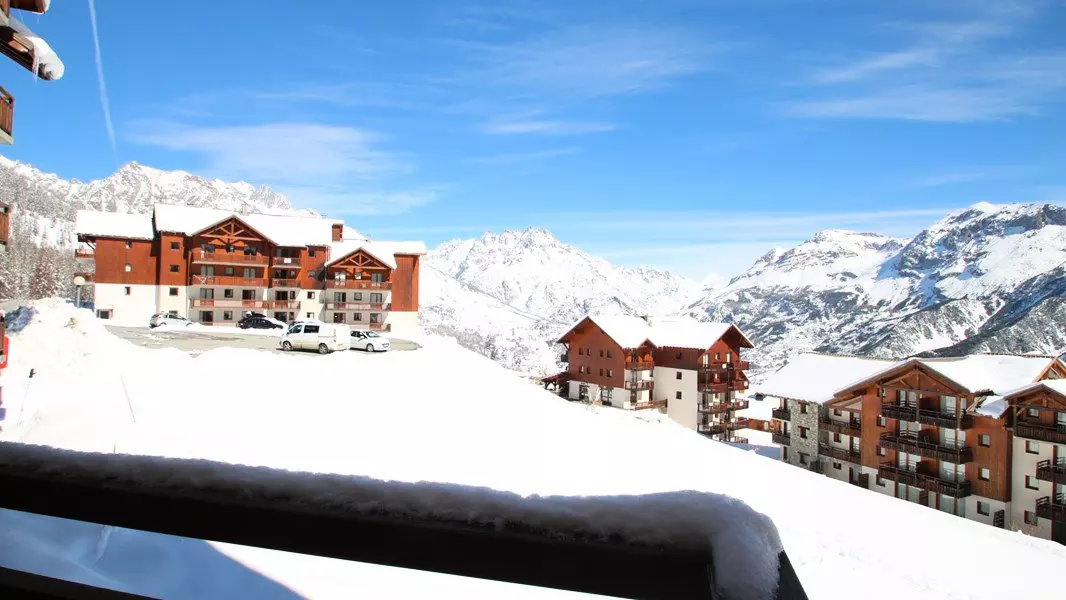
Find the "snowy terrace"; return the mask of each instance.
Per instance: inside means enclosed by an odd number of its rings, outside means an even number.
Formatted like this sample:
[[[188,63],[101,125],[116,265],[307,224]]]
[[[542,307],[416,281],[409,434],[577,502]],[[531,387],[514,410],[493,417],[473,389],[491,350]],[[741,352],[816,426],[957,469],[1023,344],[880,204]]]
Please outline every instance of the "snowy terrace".
[[[733,598],[766,597],[769,570],[729,570],[781,543],[810,599],[880,598],[1052,598],[1060,593],[1055,578],[1019,577],[1020,572],[1054,573],[1066,566],[1066,547],[979,524],[822,477],[706,438],[667,421],[648,422],[617,411],[596,411],[561,399],[445,339],[425,337],[422,351],[371,355],[353,352],[311,358],[226,347],[194,357],[174,349],[148,350],[116,339],[86,311],[42,303],[36,320],[12,338],[12,364],[2,377],[6,413],[0,440],[93,453],[198,459],[245,465],[231,474],[255,474],[262,467],[298,472],[314,493],[329,495],[332,485],[345,485],[342,503],[356,497],[357,510],[371,510],[381,499],[373,480],[411,484],[418,493],[384,502],[423,514],[460,517],[471,523],[494,523],[497,516],[533,519],[562,532],[607,526],[646,541],[684,526],[686,539],[711,541],[716,579]],[[555,597],[561,592],[422,573],[213,542],[198,542],[0,510],[0,565],[168,598],[230,598],[236,590],[259,597],[347,598],[355,588],[372,597]],[[477,373],[483,394],[471,394],[462,387],[427,398],[425,381],[450,379],[456,372]],[[589,515],[590,497],[619,499],[605,515]],[[885,535],[884,522],[908,522],[908,535]],[[627,449],[624,460],[592,460],[608,448]],[[481,490],[466,500],[447,497],[457,488]],[[908,557],[905,576],[884,567]],[[998,568],[978,570],[995,556]],[[252,476],[252,489],[265,482]]]

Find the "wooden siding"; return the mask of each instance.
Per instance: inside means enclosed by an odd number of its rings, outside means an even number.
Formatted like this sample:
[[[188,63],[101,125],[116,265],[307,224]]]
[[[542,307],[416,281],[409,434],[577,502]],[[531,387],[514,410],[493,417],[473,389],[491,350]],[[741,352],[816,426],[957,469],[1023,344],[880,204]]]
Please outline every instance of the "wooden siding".
[[[10,220],[9,209],[6,204],[0,203],[0,244],[8,244],[10,240]]]
[[[694,370],[698,367],[700,356],[705,352],[700,349],[693,349],[662,347],[655,350],[653,354],[654,363],[656,367],[662,367],[680,369]]]
[[[876,469],[881,462],[888,462],[889,455],[883,457],[877,455],[879,444],[880,434],[897,430],[897,422],[893,419],[887,419],[884,427],[879,426],[878,422],[881,415],[881,401],[877,391],[877,387],[870,385],[861,396],[860,419],[862,423],[860,442],[860,459],[863,466]],[[894,459],[894,453],[890,453]]]
[[[1011,450],[1012,442],[1010,433],[1005,429],[1005,419],[980,416],[974,416],[974,427],[966,431],[966,445],[973,449],[974,461],[966,465],[966,477],[971,481],[973,494],[1009,503],[1011,496]],[[988,468],[990,472],[990,481],[984,481],[979,478],[979,468]],[[990,446],[986,447],[979,446],[979,437],[982,433],[990,436]]]
[[[569,343],[569,372],[572,380],[613,388],[623,388],[624,382],[625,351],[616,342],[590,321],[586,321],[578,331],[574,332]],[[582,373],[578,371],[581,366],[587,367],[588,373]],[[589,354],[583,355],[579,353],[581,349],[586,349]],[[608,376],[608,370],[612,370],[612,375]],[[603,369],[603,376],[599,375],[601,369]],[[609,350],[611,357],[606,357]],[[600,356],[601,350],[604,355]]]
[[[102,238],[96,240],[96,253],[94,282],[109,284],[158,285],[157,246],[155,241]],[[128,273],[125,269],[125,264],[130,264],[131,269]]]
[[[392,293],[392,303],[391,310],[396,311],[418,311],[420,255],[397,255],[395,259],[398,267],[389,277],[393,282]]]
[[[300,258],[302,271],[298,277],[300,288],[307,290],[321,289],[324,280],[323,265],[329,260],[327,247],[309,247],[300,249]],[[310,256],[313,251],[314,256]]]
[[[159,233],[158,238],[157,254],[158,258],[158,280],[160,286],[185,286],[189,284],[190,263],[191,259],[189,249],[186,243],[186,238],[180,234],[166,233]],[[170,265],[178,265],[178,273],[170,272]],[[178,249],[172,249],[171,244],[177,242]]]
[[[1047,428],[1056,426],[1056,412],[1066,412],[1066,399],[1044,388],[1038,388],[1030,392],[1011,399],[1008,411],[1010,415],[1009,419],[1012,424],[1035,426]],[[1037,417],[1028,416],[1027,408],[1036,408],[1040,409]]]

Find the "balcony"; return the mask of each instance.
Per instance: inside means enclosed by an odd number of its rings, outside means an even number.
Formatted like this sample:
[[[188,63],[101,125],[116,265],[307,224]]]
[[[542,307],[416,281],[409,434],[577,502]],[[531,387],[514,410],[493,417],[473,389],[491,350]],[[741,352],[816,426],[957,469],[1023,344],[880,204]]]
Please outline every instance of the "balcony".
[[[966,429],[973,428],[973,415],[963,414],[958,422],[954,414],[943,413],[937,409],[923,409],[885,403],[880,407],[883,417],[941,427]]]
[[[380,331],[391,332],[391,324],[375,323],[368,323],[365,328],[376,331]],[[356,322],[351,324],[357,329],[362,326],[361,322]]]
[[[790,421],[790,410],[786,408],[778,408],[772,410],[772,418],[785,421]]]
[[[264,308],[268,305],[267,301],[259,300],[221,299],[194,298],[189,300],[192,307],[203,308]]]
[[[772,442],[776,444],[782,445],[786,445],[786,446],[791,444],[791,436],[786,434],[773,433],[772,436]]]
[[[699,382],[697,386],[698,392],[711,393],[725,393],[729,391],[730,387],[728,383],[708,383]]]
[[[269,257],[262,254],[245,254],[242,252],[206,252],[202,251],[193,253],[192,263],[223,264],[251,266],[249,265],[262,266],[268,265]]]
[[[192,285],[217,286],[252,287],[263,288],[267,287],[267,279],[263,278],[249,278],[230,276],[214,276],[192,275]]]
[[[643,390],[652,388],[652,380],[624,380],[624,389],[631,390]]]
[[[1053,443],[1066,444],[1066,426],[1061,425],[1041,424],[1036,424],[1017,422],[1014,428],[1014,435],[1021,437]]]
[[[818,447],[819,455],[853,463],[861,463],[861,456],[860,452],[844,448],[837,448],[825,443],[820,443]]]
[[[968,480],[954,481],[941,479],[937,476],[922,472],[903,469],[891,463],[882,463],[878,469],[878,476],[884,479],[888,479],[923,489],[927,491],[948,495],[957,498],[962,498],[971,495],[971,484]]]
[[[711,435],[717,435],[724,434],[727,430],[725,424],[721,423],[697,423],[697,431],[702,434]]]
[[[861,419],[853,419],[846,421],[839,421],[824,417],[819,420],[820,428],[830,432],[857,437],[861,437]]]
[[[326,287],[332,289],[375,289],[388,290],[392,288],[392,281],[375,282],[366,280],[359,280],[347,279],[343,280],[329,279],[326,282]]]
[[[95,259],[95,253],[94,249],[90,248],[77,248],[75,251],[75,258],[80,259]]]
[[[283,257],[275,256],[271,265],[272,268],[293,269],[299,269],[301,265],[299,257]]]
[[[296,300],[273,300],[267,302],[267,308],[282,310],[294,310],[299,309],[300,303]]]
[[[653,370],[654,366],[653,362],[649,361],[634,361],[625,363],[624,369],[629,370],[636,371],[640,371]]]
[[[864,489],[869,489],[869,474],[864,473],[858,475],[855,479],[849,480],[849,484],[850,483]]]
[[[326,302],[325,305],[326,310],[343,311],[349,311],[353,310],[360,311],[388,311],[391,305],[389,303],[375,302]]]
[[[749,369],[750,365],[748,361],[737,360],[737,361],[721,363],[721,362],[702,364],[698,365],[698,370],[704,372],[723,372]]]
[[[739,401],[717,403],[705,402],[699,403],[697,408],[699,412],[704,412],[714,414],[746,409],[750,406],[748,400],[737,400]]]
[[[925,458],[941,460],[959,464],[972,462],[973,458],[972,448],[968,446],[943,446],[934,441],[918,436],[907,436],[890,433],[885,433],[880,436],[880,445],[885,448],[920,455]]]
[[[296,279],[272,279],[271,287],[278,288],[299,288],[299,281]]]
[[[653,409],[659,407],[661,403],[653,400],[649,398],[648,400],[636,402],[630,402],[626,403],[626,408],[634,410],[638,410]]]
[[[1036,513],[1039,518],[1043,518],[1062,523],[1066,522],[1066,499],[1063,494],[1057,494],[1054,496],[1047,496],[1039,498],[1036,502]]]
[[[1049,459],[1037,462],[1036,479],[1054,483],[1066,485],[1066,458],[1060,458],[1053,462]]]
[[[13,111],[14,97],[5,89],[0,86],[0,144],[9,145],[13,143]]]

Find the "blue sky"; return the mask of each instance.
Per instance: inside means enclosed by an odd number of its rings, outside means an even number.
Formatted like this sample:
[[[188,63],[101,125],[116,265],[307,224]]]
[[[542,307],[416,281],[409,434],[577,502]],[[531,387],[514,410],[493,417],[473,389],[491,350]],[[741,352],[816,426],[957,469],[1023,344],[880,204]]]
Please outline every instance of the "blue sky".
[[[112,148],[100,99],[87,1],[63,0],[44,16],[25,20],[59,52],[68,70],[59,82],[38,82],[9,62],[3,83],[16,97],[16,144],[3,153],[68,178],[99,179],[129,161],[208,176],[268,184],[288,194],[294,205],[341,217],[378,238],[425,239],[427,243],[534,225],[616,263],[661,265],[701,279],[706,273],[737,274],[771,246],[791,245],[826,227],[909,235],[955,208],[978,202],[1066,201],[1066,3],[1062,0],[823,1],[787,0],[619,0],[611,2],[321,2],[301,11],[291,2],[232,0],[205,9],[174,2],[96,0],[96,10],[114,144]]]

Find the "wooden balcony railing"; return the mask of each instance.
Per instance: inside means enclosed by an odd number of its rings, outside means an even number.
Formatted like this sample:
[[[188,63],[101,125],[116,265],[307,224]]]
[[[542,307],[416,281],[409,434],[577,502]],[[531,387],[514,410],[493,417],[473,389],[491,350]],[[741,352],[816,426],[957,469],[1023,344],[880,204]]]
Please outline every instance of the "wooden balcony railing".
[[[271,280],[271,287],[278,288],[299,288],[299,280],[295,279],[280,279],[276,278]]]
[[[653,409],[659,407],[661,403],[649,398],[648,400],[627,403],[632,410],[640,410]]]
[[[375,282],[366,280],[358,280],[348,279],[342,280],[326,279],[326,287],[333,289],[378,289],[387,290],[392,288],[392,281]]]
[[[273,300],[268,302],[268,308],[281,310],[284,309],[292,310],[299,309],[300,302],[296,300]]]
[[[738,360],[730,362],[718,362],[705,364],[701,363],[697,367],[699,371],[725,372],[727,371],[746,370],[750,368],[750,363],[747,361]]]
[[[262,254],[245,254],[242,252],[226,252],[220,251],[210,252],[198,251],[193,253],[192,260],[195,263],[228,264],[249,265],[266,266],[269,261],[269,257]]]
[[[849,484],[850,483],[864,489],[869,489],[869,474],[864,473],[858,475],[855,479],[849,480]]]
[[[883,417],[941,427],[952,428],[968,429],[973,427],[973,415],[963,414],[958,421],[955,414],[943,413],[939,410],[902,406],[885,402],[881,407]]]
[[[710,435],[715,435],[724,434],[727,430],[725,425],[721,423],[697,423],[697,431],[700,433]]]
[[[1066,444],[1066,426],[1060,425],[1048,425],[1017,422],[1014,428],[1014,435],[1025,438],[1061,444]]]
[[[701,382],[697,383],[698,392],[713,393],[725,393],[729,391],[730,387],[730,383],[710,383]]]
[[[14,97],[5,89],[0,86],[0,129],[5,135],[1,136],[4,143],[9,144],[13,143],[13,111]]]
[[[778,433],[772,433],[772,442],[776,444],[783,445],[791,445],[791,436],[786,434]]]
[[[375,302],[326,302],[325,305],[326,310],[342,311],[347,310],[370,311],[388,311],[391,305],[389,303]]]
[[[968,446],[943,446],[934,441],[916,436],[906,436],[893,433],[885,433],[880,436],[879,444],[884,448],[916,454],[929,458],[946,461],[958,464],[973,462],[973,449]]]
[[[300,269],[300,257],[280,257],[276,256],[272,258],[271,268],[294,269]]]
[[[1039,498],[1036,502],[1036,513],[1038,517],[1047,519],[1061,523],[1066,522],[1066,499],[1062,493],[1051,496],[1046,496]]]
[[[790,410],[786,408],[777,408],[772,410],[772,418],[787,421],[789,421],[791,417],[790,414]]]
[[[192,298],[189,304],[194,307],[229,308],[265,308],[268,301],[260,300],[222,299]]]
[[[726,425],[729,430],[735,430],[748,428],[748,419],[743,417],[735,419],[728,422]]]
[[[888,479],[923,489],[928,491],[951,496],[957,498],[968,497],[971,493],[971,483],[967,480],[954,481],[942,479],[935,475],[919,471],[912,471],[900,468],[892,463],[882,463],[878,468],[878,474],[880,478]]]
[[[818,446],[819,455],[834,458],[845,461],[855,463],[859,463],[861,459],[861,455],[859,451],[845,448],[837,448],[825,443],[820,443]]]
[[[848,421],[837,421],[827,417],[822,417],[819,421],[820,428],[830,432],[857,437],[861,436],[861,420],[853,418]]]
[[[75,251],[75,258],[82,259],[95,259],[95,251],[90,248],[77,248]]]
[[[710,402],[700,402],[697,406],[698,411],[714,414],[746,409],[750,406],[748,400],[735,400],[737,401],[716,403]]]
[[[1037,462],[1036,479],[1066,485],[1066,458],[1059,458],[1054,461],[1048,459]]]
[[[215,276],[192,275],[192,285],[222,286],[251,287],[267,287],[268,280],[264,278],[249,278],[230,276]]]
[[[631,390],[643,390],[652,388],[652,380],[629,380],[624,380],[624,389]]]
[[[655,364],[651,361],[633,361],[631,362],[626,362],[624,368],[625,370],[640,371],[649,370],[653,370]]]

